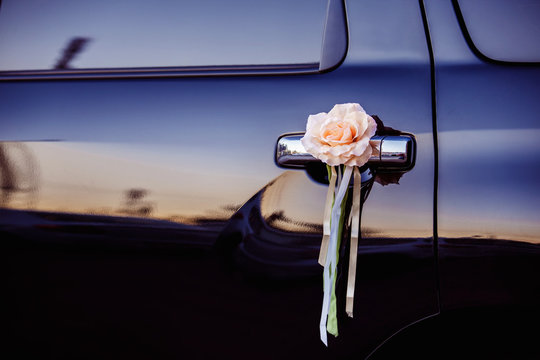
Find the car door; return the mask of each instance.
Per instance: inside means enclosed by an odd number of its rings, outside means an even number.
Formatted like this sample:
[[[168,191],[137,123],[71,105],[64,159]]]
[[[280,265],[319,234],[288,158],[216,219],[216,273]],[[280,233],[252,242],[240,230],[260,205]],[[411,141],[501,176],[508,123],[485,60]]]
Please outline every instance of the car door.
[[[494,357],[537,356],[538,352],[531,334],[526,329],[538,320],[537,304],[540,299],[540,289],[536,280],[538,275],[540,200],[537,189],[537,175],[539,170],[538,121],[540,82],[540,53],[538,45],[538,23],[540,8],[537,2],[473,1],[456,0],[451,2],[425,2],[434,51],[439,155],[438,223],[441,311],[461,334],[456,341],[464,344],[462,348],[475,349],[483,356]]]
[[[255,65],[214,63],[202,66],[78,69],[3,71],[0,85],[1,153],[3,184],[1,218],[7,279],[7,315],[11,347],[14,354],[57,358],[150,357],[188,356],[192,358],[234,357],[285,358],[365,357],[395,332],[438,312],[433,233],[434,156],[429,57],[420,4],[415,1],[351,1],[346,4],[332,0],[322,6],[322,57],[313,63],[285,64]],[[274,149],[280,134],[304,130],[307,116],[346,102],[357,102],[392,128],[415,135],[415,166],[402,176],[377,176],[362,209],[362,237],[359,247],[354,318],[347,318],[340,302],[338,338],[332,338],[327,349],[319,340],[318,327],[322,297],[322,269],[317,262],[326,185],[313,181],[304,170],[281,170],[274,162]],[[86,45],[82,37],[68,44],[60,60],[67,60]],[[338,278],[338,301],[344,300],[344,277]],[[223,7],[215,16],[224,16],[244,9]],[[128,20],[129,11],[118,17],[118,27]],[[17,32],[3,35],[16,38]],[[302,24],[302,16],[293,19]]]

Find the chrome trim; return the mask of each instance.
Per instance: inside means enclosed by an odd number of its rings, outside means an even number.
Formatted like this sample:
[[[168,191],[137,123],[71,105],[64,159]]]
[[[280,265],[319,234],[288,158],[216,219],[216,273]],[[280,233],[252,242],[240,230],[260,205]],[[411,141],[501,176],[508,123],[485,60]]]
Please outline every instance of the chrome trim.
[[[387,164],[394,164],[397,166],[407,164],[411,155],[412,148],[411,144],[412,140],[407,136],[386,136],[383,142],[380,153],[380,162]]]
[[[397,136],[375,136],[371,138],[370,142],[378,151],[373,154],[368,161],[368,164],[381,170],[408,170],[413,166],[415,154],[415,143],[413,135],[405,134]],[[301,142],[304,133],[289,133],[281,136],[276,143],[275,161],[278,167],[302,169],[308,164],[321,162],[306,151]]]
[[[306,151],[300,140],[303,136],[303,132],[302,134],[294,134],[284,135],[279,138],[276,147],[275,161],[279,167],[292,168],[304,168],[306,164],[318,162],[319,161]]]
[[[94,79],[107,78],[138,78],[179,77],[229,76],[256,75],[274,75],[297,74],[313,74],[319,72],[319,63],[305,63],[299,64],[259,65],[206,66],[141,68],[91,69],[55,70],[33,70],[11,71],[0,71],[0,81],[54,79],[79,79],[90,78]]]

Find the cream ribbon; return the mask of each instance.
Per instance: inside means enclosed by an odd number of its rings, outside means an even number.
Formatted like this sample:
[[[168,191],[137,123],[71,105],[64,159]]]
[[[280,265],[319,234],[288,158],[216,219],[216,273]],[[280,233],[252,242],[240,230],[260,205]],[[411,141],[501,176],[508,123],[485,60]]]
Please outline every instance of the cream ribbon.
[[[353,317],[354,294],[355,288],[355,283],[357,264],[357,258],[359,234],[360,216],[361,194],[361,174],[358,168],[354,167],[354,175],[353,196],[351,214],[351,226],[350,245],[349,262],[346,304],[346,312],[349,317]]]
[[[326,327],[330,303],[333,284],[333,277],[337,269],[337,243],[339,227],[339,222],[341,215],[341,204],[347,191],[353,169],[354,167],[346,166],[344,173],[337,185],[338,189],[332,208],[330,224],[330,234],[328,242],[326,258],[323,274],[324,288],[323,302],[322,307],[320,323],[320,337],[322,342],[327,346],[327,331]],[[329,189],[329,194],[334,192]]]

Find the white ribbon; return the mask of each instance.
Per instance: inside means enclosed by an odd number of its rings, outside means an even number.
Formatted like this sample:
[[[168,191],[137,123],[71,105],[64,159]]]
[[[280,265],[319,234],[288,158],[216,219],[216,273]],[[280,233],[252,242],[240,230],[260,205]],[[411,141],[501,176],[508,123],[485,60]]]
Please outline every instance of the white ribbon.
[[[331,228],[323,274],[324,286],[324,293],[323,300],[320,323],[320,337],[322,342],[327,346],[327,329],[326,327],[331,297],[333,282],[333,277],[337,269],[337,244],[339,225],[341,214],[341,204],[348,188],[353,168],[354,167],[346,166],[342,178],[338,179],[337,192],[332,209],[331,216]]]

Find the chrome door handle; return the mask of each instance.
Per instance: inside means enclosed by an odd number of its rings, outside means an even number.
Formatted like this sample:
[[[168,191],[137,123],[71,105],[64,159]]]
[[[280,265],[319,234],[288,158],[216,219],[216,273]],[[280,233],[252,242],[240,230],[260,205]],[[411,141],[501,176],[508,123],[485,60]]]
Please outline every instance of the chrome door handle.
[[[379,170],[400,171],[409,171],[414,165],[416,149],[416,142],[414,136],[410,134],[401,134],[403,135],[385,136],[373,136],[370,141],[378,150],[379,154],[372,155],[368,161],[368,165],[375,167]],[[300,169],[305,168],[309,164],[321,162],[305,151],[305,150],[300,140],[305,133],[289,133],[280,136],[277,142],[275,156],[275,161],[278,167]]]

